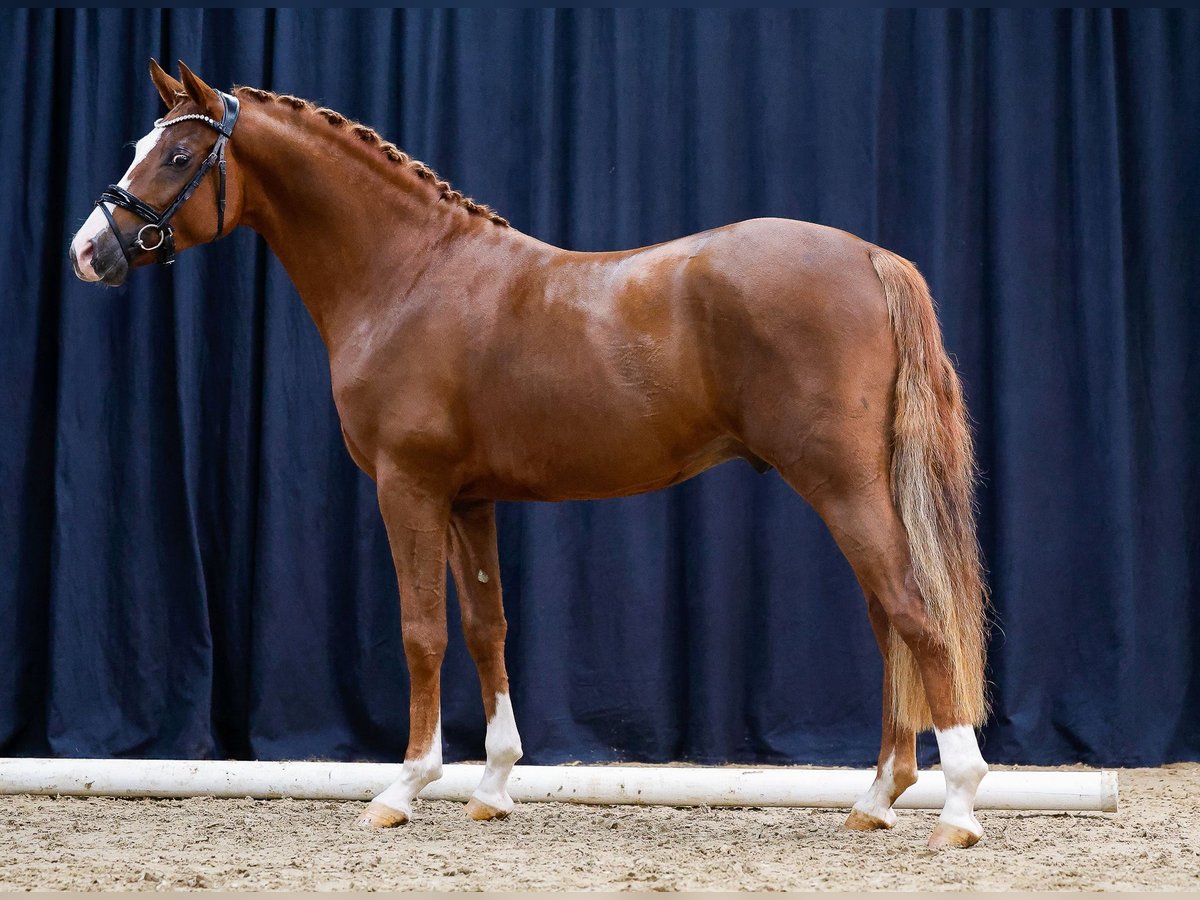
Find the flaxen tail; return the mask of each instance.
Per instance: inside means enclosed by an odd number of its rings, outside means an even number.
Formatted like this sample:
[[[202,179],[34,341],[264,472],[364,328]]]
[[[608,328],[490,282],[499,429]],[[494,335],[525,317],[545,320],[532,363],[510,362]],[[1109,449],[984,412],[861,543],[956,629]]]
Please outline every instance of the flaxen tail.
[[[891,482],[893,500],[908,534],[912,570],[937,639],[948,649],[956,724],[981,724],[987,713],[984,667],[988,619],[988,600],[975,529],[974,487],[976,479],[971,433],[958,376],[945,351],[933,301],[926,282],[912,263],[886,250],[873,247],[869,256],[884,288],[899,357],[894,410]],[[933,725],[916,661],[894,628],[889,633],[888,659],[895,724],[918,732]]]

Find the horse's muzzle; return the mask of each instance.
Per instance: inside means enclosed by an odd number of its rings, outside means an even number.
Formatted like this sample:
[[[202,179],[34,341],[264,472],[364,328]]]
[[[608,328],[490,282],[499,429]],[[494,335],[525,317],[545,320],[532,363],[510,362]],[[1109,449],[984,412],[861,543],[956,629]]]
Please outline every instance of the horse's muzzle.
[[[86,282],[93,283],[98,281],[110,286],[119,286],[124,284],[129,270],[128,262],[122,252],[117,239],[110,229],[103,229],[79,251],[72,244],[68,253],[76,276]]]

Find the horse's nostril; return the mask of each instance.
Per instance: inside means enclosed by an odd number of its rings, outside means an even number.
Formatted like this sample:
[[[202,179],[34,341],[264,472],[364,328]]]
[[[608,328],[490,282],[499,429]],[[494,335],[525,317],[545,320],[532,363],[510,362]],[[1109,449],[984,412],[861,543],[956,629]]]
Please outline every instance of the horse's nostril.
[[[69,249],[69,257],[76,275],[84,281],[95,281],[95,261],[96,245],[94,239],[85,242],[83,246],[78,249],[73,242]]]

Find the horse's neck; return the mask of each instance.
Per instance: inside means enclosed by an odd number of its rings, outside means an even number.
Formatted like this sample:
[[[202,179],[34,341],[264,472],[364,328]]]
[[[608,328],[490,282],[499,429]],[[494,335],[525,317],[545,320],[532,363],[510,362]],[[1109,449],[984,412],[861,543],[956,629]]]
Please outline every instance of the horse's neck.
[[[437,253],[445,253],[449,243],[468,239],[482,227],[497,227],[439,199],[429,184],[378,151],[314,121],[311,131],[263,114],[240,134],[239,159],[246,168],[243,223],[262,234],[283,264],[332,354],[340,341],[350,338],[373,310],[412,289]]]

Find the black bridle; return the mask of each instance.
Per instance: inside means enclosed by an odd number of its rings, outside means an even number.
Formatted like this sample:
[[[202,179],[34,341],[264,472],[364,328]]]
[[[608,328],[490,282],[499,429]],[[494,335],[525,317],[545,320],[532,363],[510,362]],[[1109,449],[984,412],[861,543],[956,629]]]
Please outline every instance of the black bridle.
[[[175,252],[174,235],[169,223],[180,208],[192,195],[209,171],[216,165],[219,173],[216,238],[220,238],[224,230],[224,216],[226,201],[226,172],[225,147],[232,135],[240,109],[239,100],[232,95],[220,92],[223,105],[223,116],[220,122],[206,115],[196,113],[155,121],[155,127],[165,127],[188,121],[200,121],[218,132],[218,137],[210,153],[193,177],[164,211],[160,212],[119,185],[109,185],[96,204],[105,216],[128,263],[132,264],[130,248],[149,252],[158,250],[158,264],[170,265],[174,262]],[[127,246],[106,203],[121,207],[135,214],[147,223],[139,229],[133,240]],[[146,234],[149,230],[158,235],[158,241],[148,246]]]

